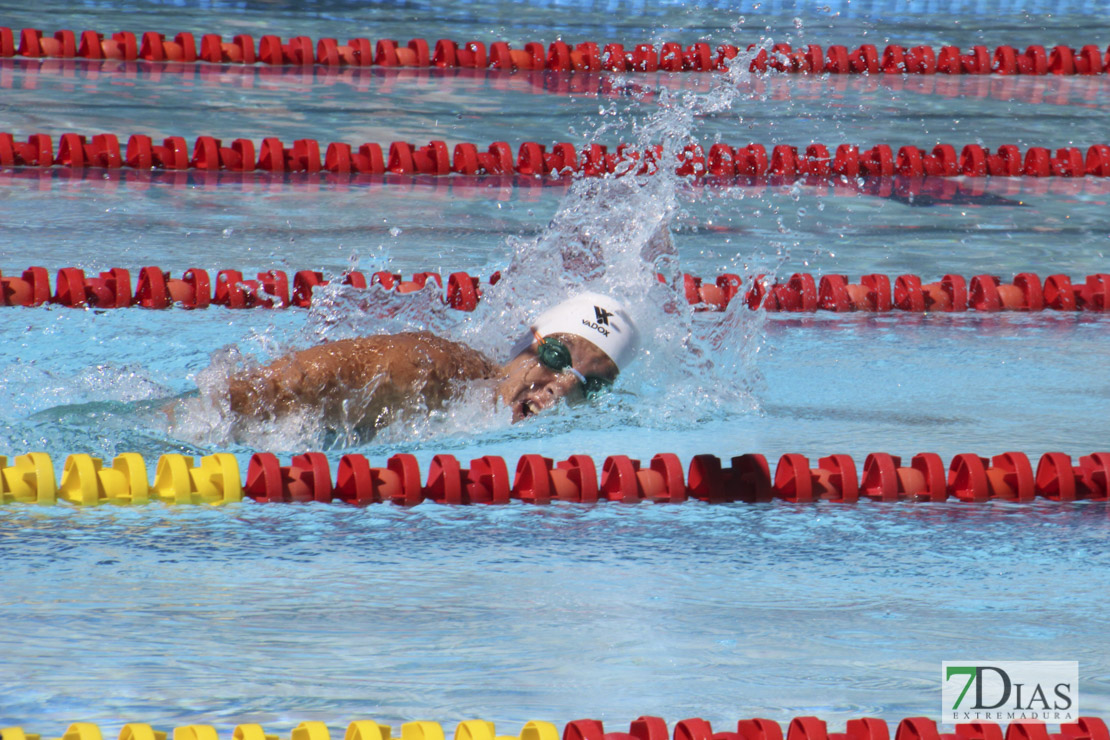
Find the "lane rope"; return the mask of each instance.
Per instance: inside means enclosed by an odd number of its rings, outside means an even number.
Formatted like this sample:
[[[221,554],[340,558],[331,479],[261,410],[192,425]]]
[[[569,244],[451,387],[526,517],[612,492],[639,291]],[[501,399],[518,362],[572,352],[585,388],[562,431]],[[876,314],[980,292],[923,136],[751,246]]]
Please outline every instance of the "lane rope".
[[[630,721],[627,730],[607,731],[601,720],[579,718],[564,725],[561,740],[763,740],[890,740],[890,730],[886,721],[875,718],[847,719],[844,733],[830,732],[826,721],[810,716],[793,718],[785,728],[773,719],[738,719],[734,730],[714,727],[702,718],[686,718],[676,723],[672,734],[663,718],[645,715]],[[941,733],[936,721],[923,717],[910,717],[897,722],[893,740],[1110,740],[1106,724],[1098,717],[1080,717],[1074,722],[1060,722],[1060,733],[1050,733],[1043,721],[1014,721],[1009,726],[987,721],[957,723],[953,733]],[[346,727],[345,740],[445,740],[444,727],[437,722],[417,721],[402,724],[399,735],[395,735],[391,726],[368,720],[355,720]],[[553,723],[543,721],[528,721],[517,735],[499,733],[493,722],[482,720],[466,720],[458,724],[453,735],[454,740],[560,740],[560,732]],[[198,724],[174,727],[170,732],[156,730],[146,723],[127,723],[120,731],[119,740],[161,740],[172,735],[175,740],[220,740],[215,726]],[[303,721],[292,730],[289,740],[331,740],[330,732],[325,722]],[[71,724],[63,736],[65,740],[104,740],[99,726],[93,723],[80,722]],[[240,724],[232,731],[233,740],[279,740],[280,736],[268,733],[258,724]],[[27,733],[20,727],[0,728],[1,740],[41,740],[39,735]]]
[[[148,503],[220,505],[250,499],[262,503],[316,502],[361,505],[384,503],[411,506],[427,501],[450,505],[567,502],[679,503],[692,500],[714,503],[783,501],[787,503],[889,501],[1029,502],[1039,498],[1055,501],[1110,501],[1110,452],[1096,452],[1073,459],[1063,452],[1045,452],[1034,469],[1027,455],[1011,451],[988,458],[968,453],[954,455],[947,467],[936,453],[918,453],[904,465],[901,457],[884,453],[867,454],[860,474],[851,456],[836,454],[819,458],[815,466],[802,454],[782,454],[773,472],[762,454],[743,454],[724,461],[710,454],[694,455],[685,471],[675,453],[656,453],[646,465],[626,455],[609,455],[599,467],[589,455],[576,454],[558,462],[537,453],[519,456],[513,475],[505,458],[490,455],[472,459],[467,468],[451,454],[435,454],[423,479],[415,456],[395,453],[382,467],[373,467],[361,453],[341,456],[334,478],[325,453],[311,452],[294,456],[284,466],[273,453],[256,453],[250,458],[244,480],[235,456],[218,452],[199,458],[167,453],[158,458],[153,481],[148,479],[146,462],[138,453],[121,453],[108,464],[88,454],[67,455],[59,483],[50,455],[33,451],[8,460],[0,455],[0,504],[144,505]]]
[[[733,732],[700,718],[683,719],[676,723],[672,734],[663,718],[655,716],[640,716],[629,723],[627,730],[607,731],[601,720],[579,718],[564,725],[561,740],[763,740],[890,740],[890,728],[884,720],[873,718],[848,719],[843,733],[830,732],[826,722],[816,717],[794,717],[785,728],[773,719],[739,719]],[[1098,717],[1080,717],[1074,722],[1060,723],[1060,733],[1050,733],[1043,721],[1014,721],[1009,726],[983,721],[956,724],[954,733],[940,733],[936,721],[923,717],[910,717],[897,722],[893,740],[1110,740],[1106,724]],[[402,724],[399,735],[395,735],[391,726],[368,720],[355,720],[346,727],[345,740],[445,740],[444,727],[437,722],[417,721]],[[453,740],[560,740],[560,732],[553,723],[543,721],[528,721],[517,735],[499,733],[492,721],[468,720],[459,723],[454,731]],[[168,732],[156,730],[146,723],[127,723],[120,731],[119,740],[161,740],[172,735],[175,740],[220,740],[216,727],[198,724],[177,727]],[[298,724],[290,733],[290,740],[332,740],[327,724],[317,721],[306,721]],[[65,740],[104,740],[99,726],[93,723],[80,722],[71,724],[63,736]],[[232,731],[233,740],[279,740],[279,736],[267,733],[258,724],[240,724]],[[39,735],[27,733],[20,727],[0,728],[1,740],[41,740]]]
[[[1093,274],[1074,282],[1067,275],[1055,274],[1042,278],[1026,271],[1005,282],[997,275],[981,274],[968,278],[950,273],[931,283],[916,275],[867,274],[850,283],[847,275],[794,273],[784,282],[772,282],[761,274],[750,280],[745,291],[744,279],[729,272],[708,280],[684,272],[675,287],[697,311],[725,311],[736,298],[749,308],[775,312],[813,313],[818,311],[884,313],[973,312],[1110,311],[1110,274]],[[214,280],[209,272],[198,268],[188,269],[178,278],[156,266],[142,267],[133,283],[129,269],[113,268],[91,276],[75,266],[57,270],[52,290],[50,273],[43,267],[26,268],[20,275],[0,275],[0,306],[37,307],[47,305],[101,309],[135,307],[203,309],[213,305],[234,309],[310,308],[314,290],[330,284],[322,272],[305,270],[295,272],[292,281],[284,270],[268,270],[248,279],[240,270],[217,270]],[[439,272],[419,272],[407,281],[402,274],[381,270],[369,276],[354,270],[338,278],[341,284],[356,290],[376,289],[434,301],[460,311],[475,311],[485,286],[496,284],[502,275],[496,271],[486,282],[465,272],[452,272],[445,283]]]
[[[226,146],[221,138],[198,136],[191,151],[184,137],[168,136],[159,144],[143,133],[130,135],[124,148],[115,134],[106,133],[88,136],[70,132],[61,134],[56,151],[51,135],[36,133],[23,140],[8,132],[0,132],[0,167],[60,167],[76,170],[91,167],[104,169],[296,172],[314,172],[445,176],[452,175],[519,175],[539,177],[654,175],[665,165],[663,147],[659,144],[642,151],[622,142],[613,149],[598,143],[578,147],[564,141],[547,146],[530,140],[520,144],[515,155],[506,141],[484,145],[462,142],[450,149],[445,141],[435,140],[423,145],[397,141],[388,144],[364,143],[357,147],[341,142],[322,143],[313,139],[299,139],[288,146],[276,137],[266,137],[259,143],[240,137]],[[865,150],[854,144],[840,144],[833,149],[816,142],[801,147],[783,144],[767,147],[756,143],[735,147],[717,142],[707,149],[691,142],[675,155],[674,173],[689,178],[775,177],[856,178],[904,176],[909,177],[1110,177],[1110,144],[1096,144],[1086,147],[1029,147],[1023,151],[1015,145],[1001,145],[993,150],[974,143],[958,147],[941,143],[928,149],[880,144]]]
[[[39,29],[0,27],[0,57],[42,58],[228,64],[250,64],[340,67],[427,67],[568,72],[720,72],[739,54],[740,46],[699,42],[685,46],[677,43],[638,44],[628,48],[618,43],[583,42],[572,45],[560,40],[547,46],[531,41],[516,49],[505,42],[466,41],[413,39],[403,45],[396,40],[355,38],[343,43],[334,38],[261,36],[257,42],[249,34],[239,34],[228,40],[217,34],[206,34],[178,33],[170,39],[162,33],[121,31],[107,35],[94,31],[56,30],[52,35]],[[873,43],[856,46],[831,45],[824,49],[815,43],[796,47],[781,42],[768,48],[746,45],[747,51],[755,53],[748,65],[749,72],[802,74],[1095,75],[1110,70],[1110,49],[1088,44],[1075,48],[1066,45],[1014,47],[977,45],[966,51],[951,45],[937,47],[888,45],[881,51]]]

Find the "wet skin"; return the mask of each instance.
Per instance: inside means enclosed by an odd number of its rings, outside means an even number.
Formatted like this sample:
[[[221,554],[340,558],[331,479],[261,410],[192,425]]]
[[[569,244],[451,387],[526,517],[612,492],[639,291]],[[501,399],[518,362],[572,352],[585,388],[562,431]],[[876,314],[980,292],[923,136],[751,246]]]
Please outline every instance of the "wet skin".
[[[284,356],[267,366],[238,373],[229,379],[230,409],[240,416],[272,421],[302,410],[320,411],[326,425],[371,429],[383,428],[404,412],[439,409],[462,394],[469,382],[487,380],[496,382],[495,398],[511,409],[513,423],[553,406],[561,397],[572,403],[584,399],[580,381],[569,371],[556,372],[539,363],[534,344],[501,367],[470,347],[423,332],[375,336],[330,342]],[[572,335],[556,334],[570,349],[574,367],[584,375],[614,379],[619,371],[609,357],[587,340]]]

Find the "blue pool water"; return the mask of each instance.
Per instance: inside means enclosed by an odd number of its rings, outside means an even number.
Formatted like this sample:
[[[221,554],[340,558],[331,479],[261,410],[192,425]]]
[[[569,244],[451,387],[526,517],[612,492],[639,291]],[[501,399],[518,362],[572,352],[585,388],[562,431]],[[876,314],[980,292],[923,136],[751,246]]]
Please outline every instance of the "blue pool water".
[[[726,314],[663,313],[669,295],[637,253],[647,227],[670,218],[678,255],[661,267],[700,275],[817,272],[943,275],[1106,272],[1109,184],[991,180],[984,195],[940,204],[898,188],[893,198],[805,183],[717,188],[667,180],[583,188],[522,182],[336,181],[323,176],[243,179],[71,177],[0,169],[0,271],[45,267],[269,270],[507,271],[476,314],[444,311],[428,296],[328,293],[312,311],[80,311],[58,308],[1,310],[0,455],[46,450],[59,468],[69,452],[99,455],[234,452],[243,466],[254,451],[364,453],[378,463],[396,452],[457,457],[607,455],[786,453],[900,454],[1063,450],[1074,456],[1104,449],[1110,426],[1107,319],[1097,315],[760,316],[737,306]],[[731,724],[739,717],[819,715],[838,728],[848,717],[937,715],[940,660],[1079,660],[1083,713],[1105,714],[1110,698],[1104,593],[1110,580],[1105,504],[1032,505],[658,506],[414,508],[238,505],[226,508],[0,508],[0,723],[57,736],[71,720],[98,721],[111,735],[127,720],[155,725],[256,722],[284,734],[299,721],[318,718],[338,731],[351,719],[455,721],[480,716],[513,733],[527,720],[597,717],[618,728],[642,713]],[[576,95],[561,94],[552,76],[342,73],[227,68],[183,73],[143,66],[0,60],[0,129],[21,135],[64,132],[366,141],[634,141],[638,136],[740,143],[1079,146],[1107,142],[1108,79],[766,78],[665,75],[591,78]],[[236,437],[219,417],[187,405],[167,427],[164,400],[214,382],[232,366],[331,338],[426,327],[503,355],[503,336],[525,322],[538,291],[564,292],[581,280],[626,293],[648,320],[647,355],[598,406],[563,410],[514,426],[477,398],[431,420],[398,426],[353,447],[288,424]],[[14,27],[412,38],[639,41],[987,44],[1110,44],[1110,31],[1094,3],[764,3],[758,8],[721,3],[326,3],[0,3],[0,23]],[[598,231],[604,261],[579,275],[564,270],[561,236],[578,224]]]

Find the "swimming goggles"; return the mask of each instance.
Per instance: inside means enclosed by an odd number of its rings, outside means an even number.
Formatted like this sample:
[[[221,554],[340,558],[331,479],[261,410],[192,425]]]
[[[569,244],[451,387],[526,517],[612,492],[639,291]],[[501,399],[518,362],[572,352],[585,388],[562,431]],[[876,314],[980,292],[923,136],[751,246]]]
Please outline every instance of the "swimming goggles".
[[[561,341],[553,337],[544,337],[534,330],[532,331],[538,342],[535,352],[540,363],[544,366],[556,372],[568,371],[576,377],[581,385],[586,398],[590,398],[599,393],[606,390],[612,385],[613,381],[609,379],[596,376],[586,376],[573,367],[570,349]]]

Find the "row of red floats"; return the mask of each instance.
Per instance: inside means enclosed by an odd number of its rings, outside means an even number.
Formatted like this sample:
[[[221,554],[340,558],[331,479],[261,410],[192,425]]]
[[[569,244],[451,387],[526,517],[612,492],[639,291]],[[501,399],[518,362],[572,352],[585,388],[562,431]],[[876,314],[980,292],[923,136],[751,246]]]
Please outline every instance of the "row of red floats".
[[[384,152],[381,144],[365,143],[356,150],[349,144],[334,142],[324,145],[313,139],[296,140],[290,148],[274,136],[263,139],[257,148],[252,140],[238,138],[225,147],[220,139],[209,136],[198,137],[191,152],[183,137],[167,137],[158,145],[148,135],[130,135],[125,152],[113,133],[87,137],[73,133],[62,134],[56,155],[49,135],[33,134],[25,142],[0,132],[0,166],[52,166],[213,171],[319,172],[372,174],[467,175],[487,174],[552,175],[655,174],[663,155],[661,146],[640,151],[622,143],[611,153],[606,145],[593,144],[578,150],[567,142],[553,144],[550,151],[538,142],[522,142],[515,156],[507,142],[495,142],[482,150],[474,143],[457,143],[452,153],[442,140],[419,146],[406,142],[391,142]],[[957,176],[1059,177],[1110,176],[1110,145],[1091,145],[1085,153],[1078,147],[1057,148],[1031,147],[1024,152],[1014,145],[1003,145],[994,150],[973,144],[964,146],[958,156],[954,145],[938,144],[930,151],[907,145],[895,151],[887,144],[861,151],[857,145],[841,144],[831,156],[825,144],[811,144],[802,149],[789,145],[775,145],[769,154],[761,143],[736,148],[717,142],[706,152],[702,146],[690,143],[677,156],[676,173],[681,176],[846,176]]]
[[[1019,273],[1009,284],[992,275],[976,275],[969,282],[963,276],[948,274],[937,282],[923,283],[920,277],[910,274],[898,276],[892,285],[889,277],[881,274],[863,275],[858,283],[850,283],[844,275],[823,275],[818,283],[809,273],[795,273],[786,283],[767,285],[758,279],[745,297],[748,307],[771,311],[812,312],[819,310],[838,312],[885,312],[895,310],[909,312],[961,312],[972,310],[983,312],[1056,310],[1101,312],[1110,310],[1110,274],[1088,275],[1083,283],[1073,284],[1067,275],[1050,275],[1043,281],[1034,273]],[[714,305],[712,300],[728,290],[720,288],[720,277],[717,286],[698,286],[702,304]],[[687,297],[692,294],[687,280]]]
[[[882,274],[863,275],[858,283],[849,283],[846,275],[822,275],[819,279],[808,273],[795,273],[784,283],[769,283],[759,275],[741,298],[749,308],[777,312],[915,312],[1083,311],[1104,312],[1110,309],[1110,274],[1094,274],[1075,285],[1067,275],[1051,275],[1043,280],[1033,273],[1019,273],[1009,284],[992,275],[977,275],[968,280],[952,273],[933,283],[923,283],[919,276],[907,274],[894,279]],[[165,309],[175,305],[194,310],[214,305],[235,309],[310,307],[314,289],[330,284],[319,271],[296,271],[291,282],[286,271],[270,270],[248,279],[238,270],[219,270],[214,281],[206,270],[188,269],[177,279],[168,272],[152,266],[141,268],[134,290],[129,270],[116,267],[92,276],[75,267],[59,269],[53,291],[49,272],[43,267],[29,267],[19,276],[0,276],[0,306],[38,306],[49,303],[68,307]],[[407,281],[401,274],[378,270],[369,277],[358,271],[342,275],[341,284],[360,290],[375,286],[401,294],[425,292],[431,280],[447,307],[472,312],[482,296],[482,280],[463,271],[449,274],[445,288],[442,276],[433,272],[416,273]],[[699,310],[722,311],[741,293],[742,279],[734,274],[722,274],[712,282],[684,273],[681,286],[686,300]],[[489,278],[488,286],[500,280],[499,271]]]
[[[1110,500],[1110,452],[1081,456],[1076,464],[1063,452],[1044,453],[1035,470],[1026,455],[1012,451],[986,459],[973,454],[956,454],[947,468],[937,453],[918,453],[906,465],[899,456],[874,452],[865,458],[861,478],[850,455],[820,457],[815,468],[803,454],[783,454],[773,472],[763,454],[733,456],[727,464],[713,455],[695,455],[685,473],[676,454],[656,453],[647,465],[623,455],[606,457],[599,475],[596,463],[588,455],[575,455],[557,462],[538,454],[522,455],[512,475],[504,458],[490,455],[475,459],[466,467],[450,453],[433,456],[425,483],[414,455],[394,454],[383,467],[373,467],[362,454],[347,454],[340,459],[334,483],[326,456],[315,452],[294,456],[286,466],[272,453],[255,453],[248,464],[244,495],[260,502],[341,502],[359,505],[385,502],[408,506],[430,501],[445,504],[506,504],[513,500],[542,505],[555,501],[590,503],[601,501],[674,503],[696,500],[712,503],[785,501],[790,503],[880,501],[945,501],[982,502],[996,500],[1027,502],[1040,497],[1055,501]]]
[[[442,38],[431,45],[426,39],[413,39],[403,45],[396,40],[355,38],[343,43],[333,38],[261,36],[257,43],[251,35],[240,34],[227,41],[219,34],[206,34],[178,33],[171,39],[160,33],[119,31],[108,36],[95,31],[59,30],[50,35],[38,29],[24,28],[16,35],[11,28],[0,27],[0,57],[49,58],[75,58],[93,60],[203,62],[222,64],[317,65],[332,67],[430,67],[513,70],[646,72],[723,71],[742,51],[738,46],[726,44],[713,47],[703,41],[685,46],[675,42],[636,45],[554,42],[548,46],[532,41],[517,49],[504,42],[458,42]],[[766,48],[750,44],[745,48],[751,56],[748,67],[751,72],[774,71],[801,74],[908,74],[1095,75],[1110,70],[1110,49],[1091,44],[1079,47],[1030,45],[1024,49],[1004,44],[993,49],[979,44],[966,51],[954,46],[913,46],[888,45],[880,52],[877,46],[865,43],[853,49],[843,45],[793,47],[782,42]]]
[[[452,150],[441,139],[419,146],[407,142],[365,143],[355,148],[345,143],[301,139],[288,146],[276,137],[264,138],[258,146],[250,139],[234,139],[229,145],[211,136],[198,136],[191,150],[183,137],[165,137],[159,145],[147,135],[131,134],[124,149],[115,134],[86,135],[63,133],[55,152],[52,136],[39,133],[22,140],[7,132],[0,132],[0,167],[46,167],[220,171],[313,172],[446,176],[452,174],[471,175],[592,176],[658,173],[664,154],[658,145],[642,151],[624,143],[611,150],[605,145],[591,144],[578,149],[566,142],[552,144],[550,149],[537,142],[522,142],[515,153],[507,142],[495,142],[482,149],[476,143],[457,143]],[[755,143],[738,147],[716,142],[707,151],[699,144],[687,144],[676,156],[675,173],[687,177],[851,177],[984,177],[1110,177],[1110,144],[1063,148],[1029,147],[1024,152],[1015,145],[1002,145],[993,150],[973,143],[963,146],[958,154],[955,145],[938,144],[929,150],[907,145],[895,150],[885,143],[863,150],[852,144],[839,144],[831,154],[828,147],[817,142],[803,147],[781,144],[770,149]]]
[[[1082,283],[1074,284],[1066,274],[1051,275],[1043,280],[1035,273],[1018,273],[1009,284],[994,275],[975,275],[968,281],[961,275],[946,274],[937,282],[925,283],[918,275],[906,274],[893,279],[883,274],[862,275],[858,283],[851,283],[846,275],[832,274],[816,277],[808,273],[795,273],[784,283],[770,283],[759,275],[742,297],[749,308],[777,312],[813,313],[817,311],[877,313],[895,311],[916,313],[933,312],[962,312],[1041,311],[1045,310],[1102,312],[1110,310],[1110,274],[1089,274]],[[713,283],[684,273],[683,286],[687,301],[701,310],[725,310],[741,288],[741,279],[735,274],[719,275]]]
[[[187,269],[180,278],[171,277],[169,272],[150,266],[141,269],[133,291],[130,272],[123,268],[114,268],[89,277],[80,268],[63,268],[57,272],[56,288],[51,292],[50,275],[44,267],[28,267],[19,277],[0,275],[0,306],[38,306],[49,303],[76,308],[123,308],[133,306],[154,309],[164,309],[175,305],[190,309],[200,309],[215,305],[234,309],[263,308],[310,307],[313,289],[328,285],[321,272],[297,271],[291,283],[286,271],[274,270],[258,273],[256,278],[246,279],[239,270],[219,270],[214,281],[206,270]],[[358,271],[344,274],[341,283],[360,290],[377,284],[382,289],[403,294],[423,291],[431,280],[442,291],[443,279],[437,272],[416,273],[411,280],[404,280],[400,274],[381,271],[372,274],[369,279]],[[449,276],[444,300],[451,307],[462,310],[474,310],[481,295],[479,278],[458,271]],[[487,284],[499,281],[500,273],[494,273]]]
[[[562,740],[785,740],[890,740],[890,731],[886,722],[875,718],[848,719],[843,733],[829,732],[826,722],[816,717],[794,717],[785,728],[772,719],[741,719],[730,729],[714,728],[710,722],[700,718],[683,719],[675,724],[673,734],[669,733],[665,720],[652,716],[641,716],[629,723],[628,731],[606,731],[602,721],[592,719],[574,720],[564,727]],[[1074,722],[1060,722],[1060,733],[1050,733],[1044,722],[1015,720],[1005,727],[990,721],[977,721],[954,724],[953,732],[941,732],[936,721],[925,717],[910,717],[898,721],[893,740],[1110,740],[1110,732],[1103,720],[1095,717],[1080,717]]]
[[[601,721],[589,719],[570,722],[564,727],[563,740],[784,740],[844,740],[890,740],[890,731],[885,721],[872,718],[848,719],[843,733],[829,732],[826,722],[816,717],[794,717],[784,730],[778,722],[768,719],[740,719],[733,730],[714,729],[709,721],[699,718],[684,719],[676,723],[672,735],[668,733],[665,721],[659,717],[643,716],[631,722],[627,731],[606,732]],[[1110,733],[1101,718],[1081,717],[1071,723],[1061,723],[1059,733],[1049,733],[1044,723],[1014,721],[1005,728],[996,723],[980,721],[955,724],[952,733],[941,733],[936,721],[923,717],[901,719],[895,731],[894,740],[1110,740]]]

